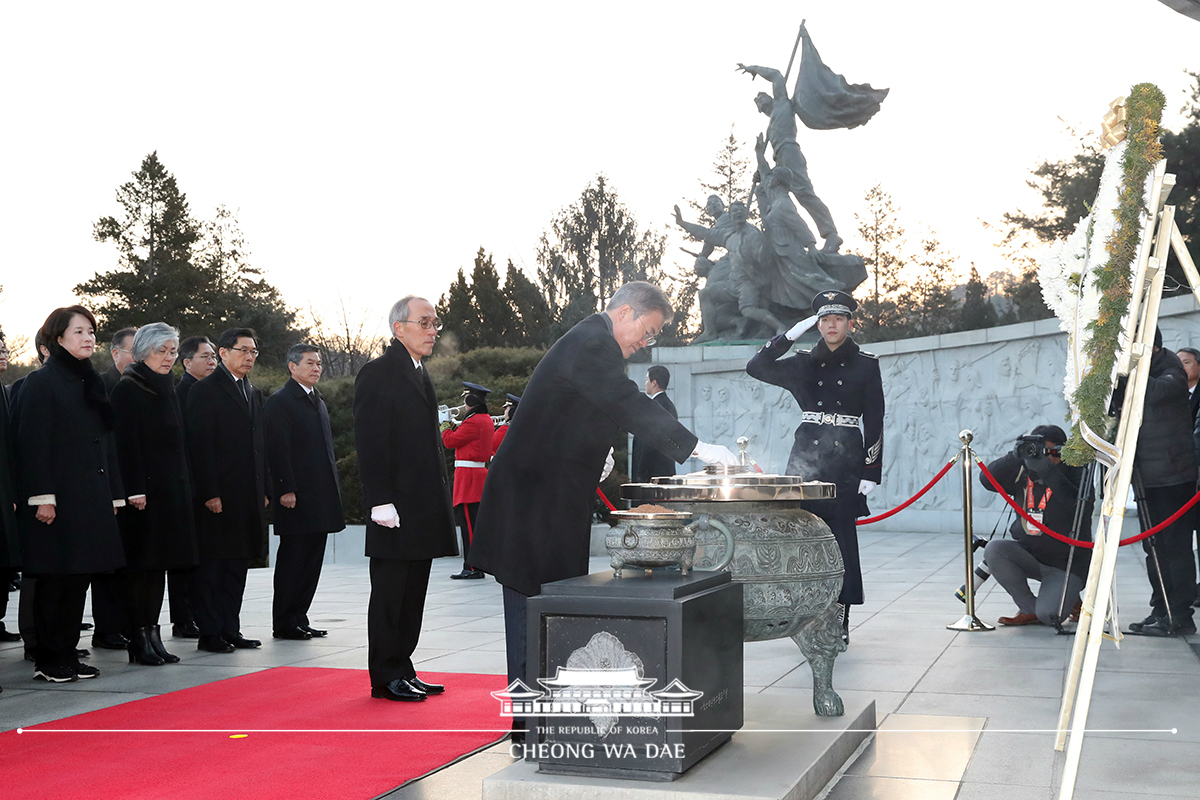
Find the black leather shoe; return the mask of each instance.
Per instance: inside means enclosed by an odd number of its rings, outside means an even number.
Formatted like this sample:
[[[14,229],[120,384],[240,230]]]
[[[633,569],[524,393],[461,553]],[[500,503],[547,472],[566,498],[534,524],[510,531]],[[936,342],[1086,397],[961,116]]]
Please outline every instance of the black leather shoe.
[[[312,635],[299,627],[293,627],[289,629],[284,629],[274,630],[272,634],[273,638],[279,639],[296,640],[308,640],[312,638]]]
[[[445,688],[443,685],[431,684],[426,683],[417,677],[413,677],[407,681],[417,689],[429,695],[440,694],[444,692]]]
[[[90,657],[91,654],[89,650],[85,649],[76,649],[75,653],[77,659]]]
[[[464,577],[467,579],[482,579],[485,577],[485,573],[481,570],[476,569],[472,569],[469,574]]]
[[[92,647],[95,648],[115,650],[125,650],[128,646],[130,642],[126,637],[119,633],[107,633],[105,634],[96,634],[92,636]]]
[[[414,702],[426,700],[426,694],[413,686],[409,681],[402,679],[395,679],[382,686],[372,686],[371,697],[395,701]]]
[[[239,633],[232,636],[224,635],[221,637],[233,647],[237,649],[252,649],[261,647],[262,642],[259,640],[245,638]]]
[[[1134,633],[1141,633],[1145,626],[1152,625],[1158,622],[1159,618],[1152,613],[1140,622],[1131,623],[1128,628],[1129,632]]]
[[[19,633],[5,629],[0,629],[0,642],[14,642],[21,641],[21,637]],[[4,625],[0,622],[0,626]]]
[[[200,637],[200,632],[194,620],[182,625],[176,624],[172,626],[172,634],[175,638],[196,639]]]
[[[449,578],[457,580],[470,578],[473,570],[464,567],[459,573],[453,574]]]
[[[203,651],[218,653],[229,653],[233,652],[235,648],[223,638],[219,636],[207,636],[201,635],[198,639],[197,649]]]
[[[1192,619],[1178,621],[1172,626],[1166,617],[1157,619],[1153,624],[1144,625],[1137,631],[1133,631],[1133,625],[1130,626],[1130,632],[1145,636],[1156,637],[1172,637],[1180,635],[1191,635],[1196,633],[1196,625]]]
[[[314,638],[327,636],[328,632],[327,630],[322,630],[313,628],[307,625],[300,625],[300,629],[307,632]]]

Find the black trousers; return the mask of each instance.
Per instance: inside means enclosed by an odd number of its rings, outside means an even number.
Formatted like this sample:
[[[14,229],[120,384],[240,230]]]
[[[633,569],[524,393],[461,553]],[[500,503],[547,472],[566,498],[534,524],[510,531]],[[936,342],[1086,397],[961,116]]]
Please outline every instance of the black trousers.
[[[479,502],[455,505],[453,509],[457,526],[460,532],[461,546],[461,553],[463,557],[465,570],[470,568],[468,555],[471,539],[476,524]]]
[[[515,680],[520,680],[528,686],[537,686],[536,681],[527,674],[527,597],[514,589],[504,586],[502,591],[506,639],[506,646],[508,681],[510,685]],[[513,716],[512,724],[513,730],[525,730],[531,719]]]
[[[1166,617],[1169,603],[1172,620],[1177,624],[1191,620],[1193,612],[1192,603],[1196,598],[1196,568],[1191,545],[1196,510],[1195,506],[1174,523],[1158,533],[1143,540],[1148,575],[1152,590],[1150,603],[1156,617]],[[1193,496],[1195,490],[1192,482],[1174,486],[1147,488],[1143,489],[1143,516],[1148,516],[1151,528],[1171,516]],[[1152,545],[1157,554],[1158,567],[1156,568]],[[1160,586],[1159,567],[1163,573]]]
[[[240,610],[244,593],[249,563],[249,559],[202,559],[196,569],[195,582],[195,617],[201,636],[236,636],[240,631]]]
[[[123,596],[125,581],[114,573],[101,573],[91,575],[91,605],[94,624],[93,636],[120,633],[122,629],[123,613],[125,602]]]
[[[39,574],[33,607],[34,625],[37,632],[37,642],[35,652],[36,665],[40,668],[67,667],[79,663],[75,652],[79,642],[80,631],[90,575]]]
[[[432,560],[408,560],[371,557],[369,566],[371,585],[368,613],[368,667],[372,686],[383,686],[393,680],[414,678],[416,674],[410,657],[418,644]]]
[[[195,566],[185,568],[167,570],[167,591],[169,602],[170,621],[174,625],[186,625],[194,621],[194,586]]]
[[[802,508],[821,518],[830,528],[839,546],[845,570],[838,602],[846,605],[864,603],[864,593],[857,536],[856,515],[861,505],[856,483],[852,489],[838,484],[836,499],[803,501]]]
[[[274,630],[278,631],[309,625],[308,613],[319,581],[328,533],[316,534],[285,534],[279,536],[273,580],[274,587],[272,613]]]
[[[128,569],[119,575],[123,580],[124,615],[123,628],[126,632],[158,624],[161,613],[165,589],[166,573],[163,569],[149,570]]]
[[[37,639],[35,625],[35,589],[37,581],[37,576],[27,572],[23,574],[18,607],[18,628],[23,640],[25,652],[36,655]]]

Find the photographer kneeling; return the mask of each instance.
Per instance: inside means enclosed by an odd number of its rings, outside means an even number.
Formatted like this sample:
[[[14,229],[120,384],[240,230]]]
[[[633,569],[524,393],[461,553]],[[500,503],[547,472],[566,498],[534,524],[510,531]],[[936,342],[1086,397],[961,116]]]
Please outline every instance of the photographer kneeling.
[[[1054,624],[1063,621],[1079,601],[1089,567],[1091,549],[1075,548],[1074,558],[1069,557],[1072,546],[1044,533],[1018,515],[1010,529],[1013,539],[994,539],[987,544],[984,558],[994,577],[1017,603],[1018,614],[998,619],[1003,625]],[[1009,495],[1033,518],[1055,532],[1077,539],[1090,540],[1090,522],[1093,504],[1090,487],[1083,485],[1086,469],[1063,464],[1059,454],[1066,437],[1062,429],[1053,424],[1035,427],[1031,435],[1020,437],[1013,450],[988,464],[988,469]],[[1086,503],[1078,516],[1076,507],[1080,491],[1086,492]],[[1038,594],[1034,595],[1029,584],[1030,579],[1041,582]],[[982,473],[980,479],[986,489],[996,491]],[[1073,530],[1078,518],[1080,531]]]

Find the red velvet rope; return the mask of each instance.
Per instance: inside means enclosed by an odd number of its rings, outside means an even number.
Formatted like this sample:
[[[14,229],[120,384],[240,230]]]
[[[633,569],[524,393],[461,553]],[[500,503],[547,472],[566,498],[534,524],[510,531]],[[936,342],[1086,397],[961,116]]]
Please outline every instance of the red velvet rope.
[[[955,463],[958,457],[950,460],[934,478],[924,487],[905,502],[894,508],[877,516],[865,518],[856,521],[856,525],[860,526],[880,521],[889,517],[903,510],[921,497],[943,478]]]
[[[1078,540],[1060,534],[1046,527],[1029,516],[1021,507],[1014,503],[1008,494],[989,471],[983,461],[977,458],[980,469],[996,490],[1013,509],[1023,518],[1039,530],[1065,543],[1090,549],[1094,547],[1094,542]],[[1198,492],[1174,514],[1159,524],[1141,533],[1119,541],[1119,547],[1134,543],[1157,533],[1175,522],[1181,517],[1200,500],[1200,492]]]

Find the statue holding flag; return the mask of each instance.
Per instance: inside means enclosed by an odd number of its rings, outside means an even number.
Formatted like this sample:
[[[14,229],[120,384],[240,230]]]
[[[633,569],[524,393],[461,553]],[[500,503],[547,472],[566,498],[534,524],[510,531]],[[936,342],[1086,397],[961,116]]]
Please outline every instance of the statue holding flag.
[[[815,193],[807,171],[807,162],[798,144],[796,118],[812,129],[854,128],[865,123],[878,111],[888,89],[875,90],[868,84],[849,84],[844,77],[832,72],[822,61],[802,22],[793,54],[803,41],[803,50],[794,93],[790,96],[787,89],[787,76],[774,68],[739,64],[737,69],[772,82],[772,95],[761,91],[755,99],[758,109],[770,118],[765,136],[771,145],[776,166],[786,168],[788,190],[809,214],[824,242],[822,253],[836,254],[843,241],[838,234],[829,210]]]

